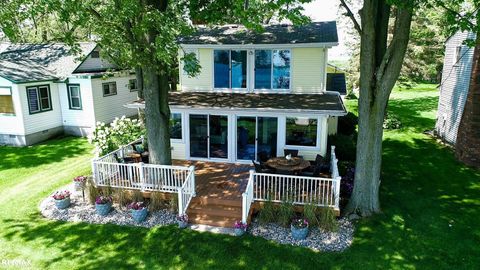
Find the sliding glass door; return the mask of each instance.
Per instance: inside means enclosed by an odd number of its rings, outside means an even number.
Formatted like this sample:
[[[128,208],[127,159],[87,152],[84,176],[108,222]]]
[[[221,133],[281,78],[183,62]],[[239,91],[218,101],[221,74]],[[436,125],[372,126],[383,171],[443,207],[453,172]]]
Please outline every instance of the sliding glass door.
[[[273,117],[261,117],[239,116],[237,119],[237,137],[236,160],[261,160],[270,158],[276,156],[277,148],[277,118]]]
[[[223,115],[198,115],[192,114],[189,116],[190,128],[190,157],[197,158],[211,158],[228,159],[228,117]]]

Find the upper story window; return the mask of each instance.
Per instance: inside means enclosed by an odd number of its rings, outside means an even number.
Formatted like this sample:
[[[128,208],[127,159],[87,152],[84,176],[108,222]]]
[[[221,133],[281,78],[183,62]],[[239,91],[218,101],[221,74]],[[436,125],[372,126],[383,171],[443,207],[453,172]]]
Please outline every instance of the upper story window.
[[[9,87],[0,87],[0,114],[13,115],[15,115],[15,111],[14,108],[12,95],[11,90]]]
[[[456,66],[460,65],[460,63],[462,56],[462,46],[457,46],[455,49],[454,66]]]
[[[265,89],[286,90],[290,89],[290,78],[291,54],[290,50],[255,50],[255,80],[254,85],[255,89]]]
[[[137,80],[135,79],[130,79],[129,82],[128,87],[131,92],[135,91],[139,91],[138,90]]]
[[[82,108],[81,94],[80,89],[80,85],[76,84],[68,84],[67,87],[68,96],[69,104],[69,109],[72,110],[81,110]]]
[[[214,50],[214,88],[237,89],[247,89],[247,50]]]
[[[286,117],[286,145],[295,146],[306,146],[313,147],[317,146],[317,137],[318,121],[316,118],[296,117]]]
[[[107,82],[102,84],[103,94],[104,98],[106,96],[110,96],[118,94],[117,93],[117,89],[116,82]]]
[[[48,85],[43,85],[45,86],[33,86],[27,87],[27,97],[29,109],[30,114],[38,113],[40,112],[49,111],[53,109],[52,107],[51,100],[50,89]]]
[[[182,139],[182,117],[181,113],[172,113],[170,119],[170,138],[173,139]]]

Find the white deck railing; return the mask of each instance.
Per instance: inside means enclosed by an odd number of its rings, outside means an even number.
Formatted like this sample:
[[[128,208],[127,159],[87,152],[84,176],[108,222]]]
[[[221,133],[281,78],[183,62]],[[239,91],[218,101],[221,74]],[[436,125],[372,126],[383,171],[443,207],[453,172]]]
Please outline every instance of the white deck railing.
[[[335,147],[332,145],[331,158],[331,168],[332,178],[311,177],[303,176],[288,175],[264,173],[258,173],[251,171],[246,190],[243,194],[242,211],[242,222],[246,222],[253,201],[265,201],[269,200],[273,202],[277,202],[288,201],[294,204],[301,205],[312,203],[318,206],[325,207],[330,207],[339,210],[340,192],[340,185],[341,177],[339,176],[337,164],[338,164],[335,153]]]
[[[143,139],[139,139],[108,154],[96,159],[92,159],[92,166],[93,180],[96,186],[139,190],[143,192],[148,191],[154,191],[170,193],[179,193],[179,214],[184,214],[192,197],[195,196],[195,171],[193,166],[187,167],[181,166],[163,165],[139,163],[119,163],[116,159],[124,157],[129,146],[142,140]]]

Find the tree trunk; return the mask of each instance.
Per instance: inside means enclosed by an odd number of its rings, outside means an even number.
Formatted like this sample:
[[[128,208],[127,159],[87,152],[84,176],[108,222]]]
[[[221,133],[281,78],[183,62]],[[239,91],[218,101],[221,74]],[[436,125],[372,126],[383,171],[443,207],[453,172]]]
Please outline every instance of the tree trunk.
[[[455,152],[457,159],[470,166],[480,168],[480,33],[477,33],[477,37],[472,66],[472,71],[469,90],[467,96],[467,98],[459,126],[457,136]]]
[[[168,78],[164,73],[160,72],[159,73],[155,67],[143,67],[144,83],[145,111],[147,135],[147,139],[149,148],[149,162],[153,164],[158,164],[171,165],[171,149],[169,129],[170,112],[168,102],[168,93],[169,91]]]

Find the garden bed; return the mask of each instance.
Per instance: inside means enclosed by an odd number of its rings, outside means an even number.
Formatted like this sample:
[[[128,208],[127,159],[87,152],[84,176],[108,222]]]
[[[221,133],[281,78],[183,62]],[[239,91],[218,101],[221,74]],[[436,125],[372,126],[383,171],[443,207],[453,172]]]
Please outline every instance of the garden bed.
[[[56,208],[53,198],[50,196],[41,202],[40,206],[40,210],[43,216],[49,219],[74,222],[85,222],[93,224],[107,224],[107,223],[120,225],[139,226],[149,228],[156,226],[176,224],[176,214],[166,210],[161,210],[149,213],[145,221],[138,223],[134,221],[126,207],[120,208],[119,205],[114,203],[112,209],[107,216],[100,216],[95,211],[95,206],[89,203],[87,196],[83,200],[81,192],[73,191],[73,185],[69,185],[66,189],[72,193],[71,198],[71,204],[68,208],[61,210]]]

